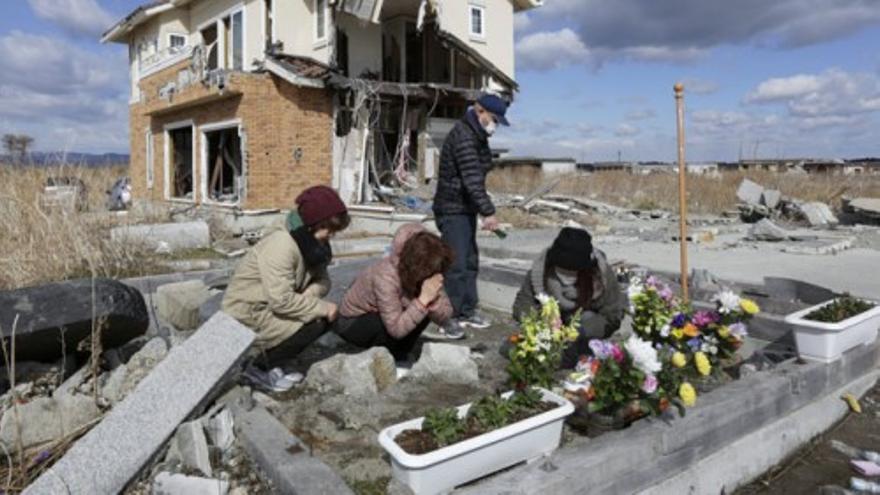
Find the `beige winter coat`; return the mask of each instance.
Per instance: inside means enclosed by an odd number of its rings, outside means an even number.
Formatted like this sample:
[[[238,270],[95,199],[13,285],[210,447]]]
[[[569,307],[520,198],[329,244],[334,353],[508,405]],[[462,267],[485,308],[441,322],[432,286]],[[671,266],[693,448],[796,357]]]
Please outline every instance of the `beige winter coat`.
[[[254,329],[257,334],[257,346],[265,350],[276,346],[293,335],[307,323],[326,316],[329,305],[321,299],[330,291],[330,280],[325,267],[310,270],[306,267],[297,244],[283,225],[279,224],[276,229],[265,237],[243,258],[232,279],[223,300],[223,310],[244,324]]]

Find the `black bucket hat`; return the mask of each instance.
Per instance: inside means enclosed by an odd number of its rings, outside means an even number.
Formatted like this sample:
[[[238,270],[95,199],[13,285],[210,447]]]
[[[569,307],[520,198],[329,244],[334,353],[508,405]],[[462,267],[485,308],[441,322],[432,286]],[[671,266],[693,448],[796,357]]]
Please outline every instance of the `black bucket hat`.
[[[573,271],[579,271],[591,268],[595,265],[595,258],[593,255],[593,248],[590,234],[585,230],[576,228],[566,227],[561,230],[548,252],[548,261],[550,265]]]

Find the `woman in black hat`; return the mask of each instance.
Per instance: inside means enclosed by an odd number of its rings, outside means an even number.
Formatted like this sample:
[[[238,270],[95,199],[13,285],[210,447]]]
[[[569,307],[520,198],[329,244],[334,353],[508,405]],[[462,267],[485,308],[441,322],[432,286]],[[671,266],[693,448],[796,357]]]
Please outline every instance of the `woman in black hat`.
[[[514,318],[519,321],[532,310],[540,307],[537,297],[540,293],[548,295],[558,300],[563,319],[567,323],[579,309],[581,314],[578,340],[567,349],[563,358],[563,367],[573,367],[580,355],[589,353],[588,340],[607,338],[619,328],[626,308],[626,297],[621,288],[614,272],[602,251],[593,248],[590,235],[586,230],[566,227],[562,229],[550,248],[545,251],[535,260],[515,298],[513,309]]]

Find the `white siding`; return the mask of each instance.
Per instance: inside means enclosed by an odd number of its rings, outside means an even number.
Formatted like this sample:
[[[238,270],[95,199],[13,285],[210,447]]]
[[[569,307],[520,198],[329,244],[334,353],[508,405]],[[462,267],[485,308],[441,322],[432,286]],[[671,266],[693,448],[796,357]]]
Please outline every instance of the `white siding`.
[[[364,23],[353,16],[346,14],[340,14],[338,18],[338,24],[346,33],[348,37],[349,76],[357,77],[367,70],[382,73],[382,26],[374,23]]]
[[[493,63],[509,77],[514,78],[514,58],[513,5],[510,0],[456,0],[452,2],[444,2],[442,11],[441,26],[446,30],[465,42]],[[485,35],[483,40],[470,36],[470,4],[484,7],[485,25]]]
[[[328,30],[325,42],[317,42],[315,38],[314,0],[278,0],[275,8],[276,36],[283,44],[283,51],[286,53],[311,57],[322,63],[329,64],[331,52],[329,45],[333,38],[333,23],[328,21]],[[333,15],[328,9],[328,15]]]

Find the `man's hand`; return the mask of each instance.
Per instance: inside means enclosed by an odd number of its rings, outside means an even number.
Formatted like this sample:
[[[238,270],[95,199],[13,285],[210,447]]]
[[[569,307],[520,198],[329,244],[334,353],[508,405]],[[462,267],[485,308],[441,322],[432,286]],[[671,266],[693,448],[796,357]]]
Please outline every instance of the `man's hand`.
[[[483,218],[482,225],[482,230],[493,231],[498,230],[499,226],[499,222],[496,216],[493,215],[488,217]]]
[[[338,317],[338,306],[334,303],[328,301],[324,301],[327,306],[326,320],[331,323],[335,321]]]
[[[426,308],[430,306],[439,296],[443,287],[443,283],[444,279],[442,273],[438,273],[426,279],[422,283],[419,298],[419,302]]]

